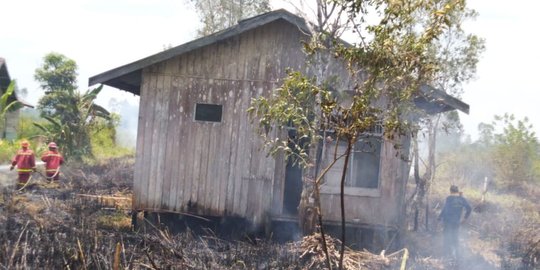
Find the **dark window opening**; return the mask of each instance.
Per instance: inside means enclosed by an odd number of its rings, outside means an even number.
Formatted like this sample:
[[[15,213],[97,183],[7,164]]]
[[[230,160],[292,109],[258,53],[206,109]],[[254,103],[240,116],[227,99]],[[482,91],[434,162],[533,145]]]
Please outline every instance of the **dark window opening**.
[[[302,188],[302,167],[298,164],[298,160],[295,159],[295,155],[292,155],[286,158],[285,185],[284,189],[283,206],[283,213],[286,215],[298,215],[298,206],[300,202],[301,198]],[[300,153],[299,152],[294,145],[301,144],[301,143],[297,137],[297,132],[293,129],[288,129],[288,147],[296,154]]]
[[[379,174],[381,151],[381,137],[377,136],[366,135],[361,137],[354,146],[351,155],[351,162],[349,165],[348,175],[345,185],[350,187],[371,188],[378,188],[379,184]]]
[[[197,103],[196,105],[195,112],[195,120],[198,121],[219,122],[223,121],[222,120],[222,105],[210,104]]]

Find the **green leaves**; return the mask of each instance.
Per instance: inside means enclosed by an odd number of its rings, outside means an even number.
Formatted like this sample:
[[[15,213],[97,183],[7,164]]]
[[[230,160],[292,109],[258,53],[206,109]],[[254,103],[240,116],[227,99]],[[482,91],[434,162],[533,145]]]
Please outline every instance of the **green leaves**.
[[[269,98],[261,97],[252,100],[252,106],[247,110],[253,121],[257,121],[258,131],[265,139],[266,144],[270,154],[274,155],[280,152],[284,152],[289,156],[294,156],[294,160],[303,166],[308,166],[310,162],[307,154],[307,150],[312,143],[320,137],[318,130],[317,121],[319,121],[316,111],[318,107],[322,106],[326,112],[331,111],[333,107],[331,96],[328,91],[316,86],[313,80],[304,76],[299,72],[288,71],[288,76],[284,78],[283,85],[274,91],[273,96]],[[284,129],[295,129],[297,142],[302,141],[302,144],[295,144],[292,148],[287,140],[280,140],[280,131]],[[319,95],[323,97],[323,102],[319,103],[316,98]],[[273,134],[269,134],[274,130],[278,130]]]
[[[465,46],[455,54],[449,54],[448,50],[451,46],[442,47],[442,41],[453,43],[445,38],[451,31],[461,30],[460,23],[471,14],[467,9],[463,0],[414,0],[406,1],[384,0],[345,0],[336,2],[348,17],[348,26],[353,28],[357,36],[357,43],[352,45],[344,44],[330,34],[341,32],[324,30],[323,26],[314,26],[314,30],[323,30],[312,33],[311,41],[303,43],[304,50],[312,62],[307,63],[314,71],[289,72],[281,87],[276,90],[271,97],[261,97],[252,101],[252,106],[249,111],[254,121],[258,121],[259,131],[274,148],[288,152],[292,152],[283,142],[269,139],[281,136],[280,131],[285,128],[294,128],[301,137],[309,139],[306,147],[315,144],[324,130],[333,130],[339,137],[354,139],[378,123],[382,123],[386,137],[407,134],[417,128],[408,118],[417,112],[413,99],[417,96],[420,85],[451,81],[455,86],[467,80],[474,72],[478,57],[483,47],[483,42],[473,35],[468,39],[470,46]],[[328,74],[331,61],[342,62],[348,69],[355,88],[331,90],[336,84],[331,81]],[[336,60],[328,60],[328,56],[333,56]],[[280,147],[275,147],[276,142],[280,142]],[[318,21],[328,21],[325,17]],[[458,40],[457,44],[465,44]]]
[[[540,144],[531,124],[529,122],[528,118],[518,119],[512,114],[507,113],[503,115],[495,115],[493,122],[489,124],[483,123],[479,124],[480,135],[480,141],[485,148],[490,152],[489,158],[492,165],[492,169],[499,183],[504,186],[511,186],[540,179],[540,172],[536,166],[540,161]]]
[[[45,95],[40,99],[38,108],[41,112],[41,116],[48,121],[47,125],[34,124],[34,125],[44,131],[48,140],[54,140],[59,144],[66,157],[81,160],[83,156],[92,156],[92,150],[90,140],[90,134],[97,120],[102,119],[107,121],[111,121],[110,113],[104,108],[94,103],[103,86],[96,87],[83,92],[78,91],[76,83],[77,67],[75,61],[61,54],[55,53],[49,53],[44,58],[44,62],[40,68],[36,69],[35,78],[41,85],[45,91]]]
[[[0,131],[3,131],[5,127],[5,118],[7,113],[13,110],[14,110],[18,109],[21,105],[20,101],[15,100],[10,102],[9,100],[14,96],[15,91],[16,81],[12,80],[8,86],[5,92],[0,97]]]
[[[16,81],[12,80],[8,86],[5,92],[0,97],[0,113],[2,120],[6,113],[10,111],[18,108],[21,104],[19,101],[15,100],[11,102],[9,102],[10,97],[14,97],[15,91]]]
[[[40,87],[47,93],[55,91],[73,91],[77,89],[76,81],[77,73],[77,66],[74,60],[68,58],[62,54],[51,52],[44,57],[42,66],[36,69],[34,79],[40,83]]]

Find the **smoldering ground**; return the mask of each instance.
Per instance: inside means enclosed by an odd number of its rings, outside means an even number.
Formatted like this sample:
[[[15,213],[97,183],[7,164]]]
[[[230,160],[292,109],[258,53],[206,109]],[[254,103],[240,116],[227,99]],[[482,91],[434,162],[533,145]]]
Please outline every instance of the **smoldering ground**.
[[[96,201],[82,199],[78,194],[97,196],[130,197],[133,166],[133,159],[115,159],[102,164],[66,167],[62,169],[63,181],[58,187],[50,187],[37,176],[33,185],[23,192],[16,192],[13,187],[15,172],[0,173],[3,185],[0,200],[0,266],[12,269],[234,269],[326,269],[325,258],[317,235],[300,238],[295,241],[284,243],[261,238],[257,235],[238,234],[234,239],[221,236],[215,227],[201,231],[187,226],[183,230],[173,233],[169,229],[156,225],[148,225],[145,230],[132,231],[129,207],[115,206],[106,206]],[[524,202],[511,208],[511,204],[490,202],[482,209],[476,209],[462,231],[462,240],[464,259],[459,269],[535,269],[526,260],[534,260],[535,256],[528,243],[538,239],[538,233],[521,230],[529,220],[522,215],[527,207],[535,207]],[[407,234],[403,244],[410,256],[406,260],[407,269],[451,269],[440,254],[440,227],[433,222],[430,230]],[[345,269],[399,269],[404,257],[404,249],[374,253],[347,248],[345,259]],[[331,238],[330,248],[332,261],[336,266],[339,259],[339,242]],[[438,209],[433,206],[430,215],[436,215]],[[477,205],[476,199],[471,195],[471,204]],[[443,199],[433,196],[432,201]]]

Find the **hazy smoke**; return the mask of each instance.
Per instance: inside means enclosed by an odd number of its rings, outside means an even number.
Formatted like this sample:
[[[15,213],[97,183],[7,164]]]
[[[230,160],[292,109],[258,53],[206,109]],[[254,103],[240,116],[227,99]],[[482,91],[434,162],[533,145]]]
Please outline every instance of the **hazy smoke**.
[[[109,102],[109,106],[111,111],[119,114],[121,117],[119,126],[117,130],[117,135],[116,139],[118,144],[125,147],[130,147],[134,148],[136,146],[136,142],[138,122],[138,104],[134,105],[130,103],[126,100],[119,101],[113,98]]]

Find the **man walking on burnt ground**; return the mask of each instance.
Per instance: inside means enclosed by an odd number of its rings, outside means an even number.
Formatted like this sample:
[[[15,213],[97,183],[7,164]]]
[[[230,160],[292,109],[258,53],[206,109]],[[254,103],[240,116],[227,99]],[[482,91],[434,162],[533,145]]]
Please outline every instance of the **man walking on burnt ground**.
[[[444,228],[444,235],[443,246],[446,256],[451,259],[459,260],[459,230],[460,224],[468,218],[471,212],[471,207],[465,198],[461,194],[457,186],[453,185],[450,188],[450,195],[446,199],[444,206],[437,220],[442,220]],[[465,209],[464,219],[462,221],[462,210]]]
[[[12,160],[12,164],[11,165],[10,170],[13,170],[15,166],[17,166],[18,178],[17,189],[22,189],[25,187],[31,176],[31,173],[36,171],[35,162],[35,156],[33,151],[29,149],[29,142],[25,140],[21,142],[21,149],[18,150],[15,156]]]
[[[60,167],[64,161],[63,156],[58,152],[56,143],[50,142],[48,145],[49,150],[42,155],[41,159],[45,164],[46,173],[46,177],[49,182],[57,183],[59,180],[59,173]]]

